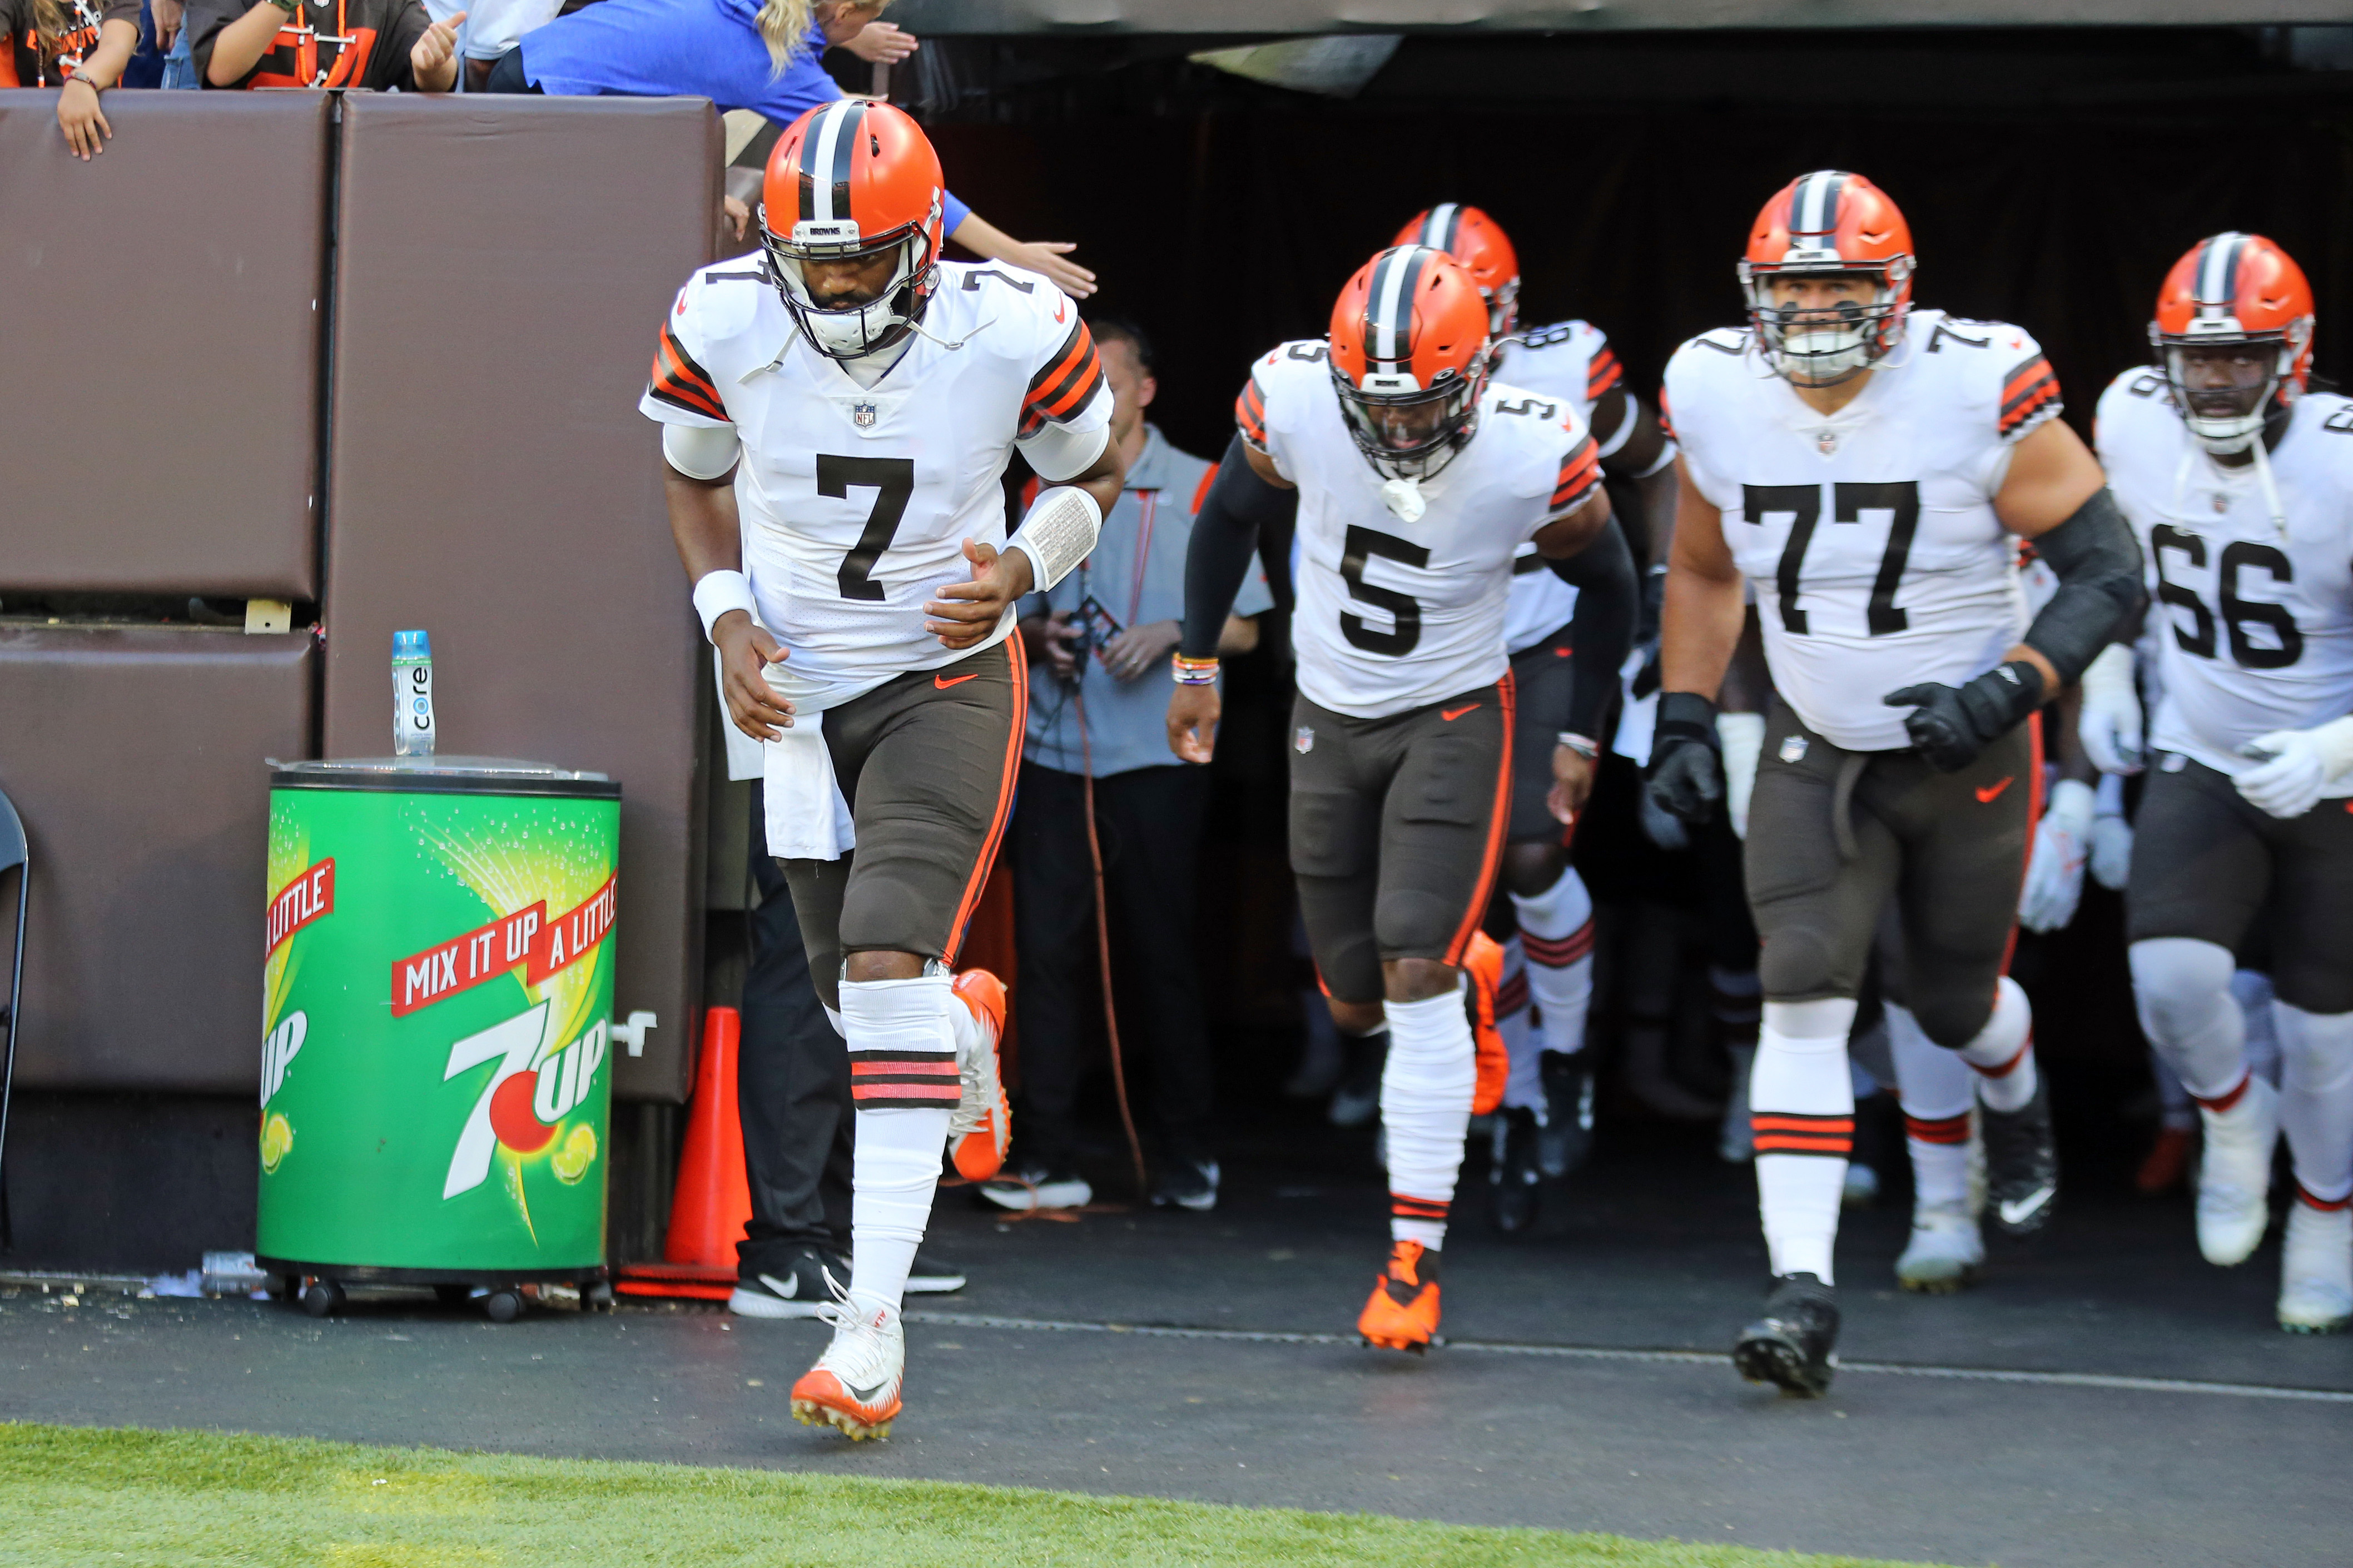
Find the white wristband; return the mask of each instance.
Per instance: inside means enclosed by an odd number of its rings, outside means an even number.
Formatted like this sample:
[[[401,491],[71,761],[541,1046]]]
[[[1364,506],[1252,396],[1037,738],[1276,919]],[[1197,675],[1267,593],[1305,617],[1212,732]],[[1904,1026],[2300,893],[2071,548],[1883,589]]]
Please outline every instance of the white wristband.
[[[757,621],[757,606],[747,576],[738,570],[720,570],[707,574],[695,584],[692,594],[693,604],[702,621],[707,640],[711,638],[716,621],[727,612],[742,610]]]
[[[1008,543],[1008,548],[1021,550],[1033,563],[1033,592],[1050,589],[1087,557],[1094,546],[1103,523],[1101,509],[1091,493],[1074,487],[1059,486],[1041,491]]]

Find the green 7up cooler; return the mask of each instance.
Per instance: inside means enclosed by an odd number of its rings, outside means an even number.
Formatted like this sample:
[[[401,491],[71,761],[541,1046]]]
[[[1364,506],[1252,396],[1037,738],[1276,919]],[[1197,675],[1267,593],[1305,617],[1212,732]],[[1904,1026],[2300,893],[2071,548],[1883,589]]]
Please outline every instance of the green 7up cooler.
[[[272,771],[257,1252],[265,1268],[313,1279],[303,1303],[320,1314],[340,1306],[344,1282],[487,1287],[492,1317],[512,1317],[521,1281],[598,1281],[604,1266],[619,786],[602,776],[490,759],[397,759],[283,764]]]

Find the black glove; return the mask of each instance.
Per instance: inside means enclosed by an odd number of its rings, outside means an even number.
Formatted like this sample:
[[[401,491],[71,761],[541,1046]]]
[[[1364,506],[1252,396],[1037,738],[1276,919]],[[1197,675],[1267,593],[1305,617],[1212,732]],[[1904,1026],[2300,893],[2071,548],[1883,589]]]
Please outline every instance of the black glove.
[[[1650,799],[1661,809],[1694,826],[1709,820],[1725,795],[1725,782],[1720,740],[1715,724],[1715,704],[1696,693],[1670,691],[1660,696],[1647,785]]]
[[[1891,692],[1883,700],[1888,706],[1914,708],[1904,721],[1915,748],[1939,772],[1955,773],[1972,763],[1986,745],[2006,734],[2042,705],[2044,683],[2040,670],[2025,660],[2013,660],[1978,676],[1959,688],[1927,682]]]

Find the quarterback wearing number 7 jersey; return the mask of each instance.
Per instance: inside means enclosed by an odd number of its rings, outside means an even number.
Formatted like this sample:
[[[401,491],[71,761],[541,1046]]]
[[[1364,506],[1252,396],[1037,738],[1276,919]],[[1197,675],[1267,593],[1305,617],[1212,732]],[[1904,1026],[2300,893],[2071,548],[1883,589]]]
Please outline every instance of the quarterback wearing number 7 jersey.
[[[2037,344],[2019,327],[1913,310],[1909,229],[1891,200],[1860,175],[1826,171],[1799,177],[1765,205],[1739,266],[1751,326],[1691,340],[1670,361],[1664,398],[1680,447],[1680,500],[1663,614],[1663,688],[1649,788],[1662,806],[1703,820],[1723,795],[1713,700],[1743,624],[1744,579],[1754,586],[1777,697],[1752,798],[1745,861],[1766,1005],[1750,1095],[1760,1207],[1776,1283],[1763,1315],[1739,1336],[1734,1360],[1744,1375],[1807,1396],[1827,1389],[1837,1324],[1831,1256],[1854,1110],[1845,1047],[1875,929],[1892,899],[1902,934],[1901,973],[1888,975],[1892,1014],[1976,1069],[1996,1220],[2013,1234],[2045,1224],[2057,1195],[2048,1102],[2032,1055],[2027,999],[2005,970],[2041,775],[2031,715],[2081,672],[2140,602],[2138,552],[2087,448],[2059,419],[2059,387]],[[2018,537],[2031,538],[2062,586],[2028,626],[2016,566]]]
[[[1479,931],[1510,824],[1514,690],[1504,631],[1515,552],[1526,541],[1631,612],[1631,559],[1611,521],[1594,442],[1574,411],[1489,382],[1489,316],[1475,281],[1442,250],[1404,245],[1378,254],[1341,291],[1327,340],[1291,342],[1261,357],[1237,403],[1238,435],[1213,480],[1188,548],[1185,622],[1167,724],[1173,751],[1189,762],[1208,762],[1218,712],[1216,643],[1262,529],[1282,527],[1295,500],[1301,552],[1293,632],[1299,660],[1291,771],[1290,854],[1314,960],[1343,1031],[1388,1036],[1380,1100],[1392,1199],[1390,1254],[1357,1321],[1367,1343],[1421,1352],[1440,1322],[1438,1268],[1473,1098],[1500,1100],[1505,1066],[1499,1037],[1474,1045],[1464,973],[1484,935]],[[1483,986],[1472,999],[1492,1023],[1492,995]],[[1560,773],[1581,771],[1565,747]]]
[[[1026,684],[1013,605],[1024,592],[1050,587],[1085,557],[1121,485],[1122,459],[1107,436],[1112,400],[1087,327],[1055,285],[1033,272],[940,262],[943,190],[937,155],[913,120],[891,106],[843,100],[810,111],[784,132],[765,173],[759,254],[708,267],[690,279],[663,321],[643,412],[662,424],[670,521],[707,633],[719,649],[730,720],[764,747],[768,847],[789,880],[816,989],[847,1039],[855,1126],[852,1279],[837,1286],[832,1344],[791,1392],[795,1416],[862,1437],[882,1434],[899,1411],[904,1356],[899,1306],[950,1137],[963,1175],[992,1177],[1004,1153],[1008,1117],[995,1060],[1005,991],[991,975],[949,970],[1004,830],[1021,755]],[[1016,445],[1047,485],[1008,540],[999,480]]]

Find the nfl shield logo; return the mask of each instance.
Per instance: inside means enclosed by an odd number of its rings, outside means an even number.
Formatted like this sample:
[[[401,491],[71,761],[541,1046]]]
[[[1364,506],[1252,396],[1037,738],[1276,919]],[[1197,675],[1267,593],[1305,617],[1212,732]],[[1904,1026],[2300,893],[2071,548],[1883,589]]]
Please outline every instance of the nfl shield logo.
[[[1294,736],[1294,749],[1302,754],[1311,751],[1314,742],[1314,734],[1312,728],[1303,726],[1296,729]]]
[[[862,401],[852,405],[852,414],[854,424],[860,428],[870,428],[875,424],[878,412],[876,405],[871,402]]]

